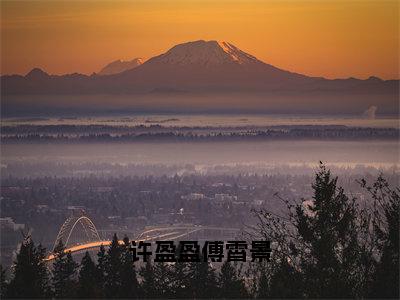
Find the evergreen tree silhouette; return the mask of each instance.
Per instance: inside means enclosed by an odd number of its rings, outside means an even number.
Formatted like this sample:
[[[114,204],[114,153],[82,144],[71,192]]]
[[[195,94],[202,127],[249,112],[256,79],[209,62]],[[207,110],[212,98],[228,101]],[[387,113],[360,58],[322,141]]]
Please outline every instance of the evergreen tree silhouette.
[[[363,257],[359,233],[362,228],[362,222],[357,218],[359,211],[354,198],[350,198],[345,195],[343,188],[337,185],[338,178],[332,175],[321,162],[313,184],[313,199],[296,203],[280,198],[286,206],[287,212],[282,215],[269,211],[262,210],[258,215],[259,219],[258,229],[263,237],[276,243],[273,252],[274,259],[271,264],[270,285],[270,296],[277,297],[343,298],[362,297],[363,274],[366,268],[362,265]]]
[[[96,276],[99,292],[99,297],[104,297],[105,295],[105,282],[106,270],[107,260],[105,246],[101,245],[98,253],[97,254]]]
[[[187,276],[189,281],[189,287],[190,297],[195,298],[214,298],[218,291],[217,278],[214,269],[209,266],[208,262],[204,262],[202,256],[199,261],[201,262],[191,263],[188,264],[188,272]]]
[[[12,278],[7,290],[7,297],[12,298],[45,298],[49,296],[48,275],[48,271],[44,261],[45,255],[45,249],[40,246],[36,247],[30,237],[26,237],[22,243],[14,263]]]
[[[106,256],[105,275],[105,284],[104,282],[105,295],[109,298],[113,298],[117,297],[121,291],[122,283],[121,273],[122,269],[122,253],[123,249],[119,244],[118,236],[114,234],[110,247],[107,252]]]
[[[246,290],[245,284],[243,280],[239,277],[236,269],[229,261],[225,261],[222,266],[218,279],[219,293],[220,297],[227,298],[246,298],[249,296]]]
[[[140,296],[139,289],[139,285],[136,272],[135,265],[133,259],[132,253],[129,248],[130,244],[129,238],[125,236],[123,240],[124,242],[124,246],[122,250],[122,255],[121,278],[121,291],[119,296],[123,298],[137,298]]]
[[[303,289],[302,282],[301,273],[295,270],[286,260],[282,260],[275,268],[271,277],[270,283],[270,289],[267,295],[271,298],[303,298],[302,289]],[[265,298],[265,295],[261,298]]]
[[[55,257],[53,265],[53,282],[54,296],[57,298],[71,298],[75,296],[76,288],[77,287],[76,276],[78,265],[72,258],[71,252],[66,253],[65,248],[61,240],[55,249]]]
[[[321,163],[319,172],[316,174],[315,181],[312,186],[314,193],[312,204],[297,204],[296,209],[296,224],[300,239],[305,242],[304,246],[308,250],[301,249],[305,254],[299,257],[304,275],[304,283],[307,296],[315,298],[335,298],[352,297],[356,294],[353,289],[356,285],[357,279],[353,274],[358,267],[358,252],[355,199],[349,199],[344,193],[343,188],[337,186],[337,177],[332,178],[330,171]],[[291,249],[295,252],[300,249]]]
[[[390,188],[386,180],[380,174],[373,186],[367,187],[365,180],[361,183],[371,193],[374,203],[375,210],[374,227],[374,232],[377,238],[378,245],[378,249],[381,254],[380,260],[376,263],[376,267],[373,276],[369,296],[373,298],[399,298],[399,239],[400,191],[400,187],[394,189]]]
[[[145,266],[140,269],[139,273],[142,279],[141,283],[141,287],[142,295],[146,298],[155,298],[159,295],[157,295],[156,286],[156,281],[154,269],[153,264],[148,260],[145,265]]]
[[[78,298],[97,298],[101,295],[98,284],[97,273],[97,268],[90,255],[89,252],[86,251],[84,256],[81,261],[78,279]]]

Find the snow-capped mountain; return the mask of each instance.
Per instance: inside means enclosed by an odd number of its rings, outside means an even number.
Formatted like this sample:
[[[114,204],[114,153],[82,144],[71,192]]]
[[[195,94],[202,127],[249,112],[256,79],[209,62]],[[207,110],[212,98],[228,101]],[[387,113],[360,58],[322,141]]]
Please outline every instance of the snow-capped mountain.
[[[143,59],[141,58],[136,58],[134,59],[129,61],[117,60],[108,64],[99,71],[98,75],[110,75],[120,73],[129,70],[133,69],[143,64]]]
[[[284,107],[289,107],[298,111],[306,111],[316,109],[339,112],[347,110],[364,112],[368,107],[378,106],[381,111],[392,112],[398,110],[399,80],[383,80],[373,77],[363,80],[353,78],[329,80],[323,78],[311,77],[283,70],[260,60],[228,42],[206,41],[201,40],[175,45],[164,53],[137,65],[140,61],[133,61],[134,68],[127,70],[123,69],[130,64],[118,61],[109,65],[102,73],[111,74],[106,76],[97,74],[89,76],[78,74],[60,75],[50,75],[38,69],[34,69],[25,76],[19,75],[1,76],[1,93],[7,103],[14,105],[12,100],[15,95],[49,95],[53,96],[60,95],[127,95],[130,100],[144,95],[159,96],[165,101],[164,95],[181,97],[184,107],[194,105],[190,101],[186,103],[187,95],[225,95],[228,102],[218,103],[210,96],[207,100],[210,107],[218,106],[230,108],[233,104],[232,96],[236,97],[236,106],[249,106],[248,102],[252,96],[254,109],[261,107],[278,110]],[[9,95],[10,101],[6,101]]]
[[[217,89],[228,90],[249,89],[262,90],[287,84],[296,85],[314,81],[314,78],[282,70],[259,60],[253,56],[241,50],[229,42],[206,41],[200,40],[176,45],[163,54],[150,59],[137,68],[112,76],[119,84],[129,85],[130,89],[150,91],[154,89],[200,90]]]
[[[233,45],[227,42],[207,41],[200,40],[177,45],[176,45],[165,53],[152,59],[150,63],[160,63],[176,65],[180,66],[191,65],[210,67],[219,66],[232,63],[243,65],[243,66],[263,63],[253,56],[242,51]]]

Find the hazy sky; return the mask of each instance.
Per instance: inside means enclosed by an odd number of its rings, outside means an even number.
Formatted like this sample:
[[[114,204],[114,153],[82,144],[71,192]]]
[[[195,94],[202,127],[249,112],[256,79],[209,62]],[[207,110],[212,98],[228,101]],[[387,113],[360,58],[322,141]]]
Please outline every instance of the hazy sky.
[[[1,1],[1,73],[25,73],[34,67],[40,67],[50,73],[56,74],[77,72],[86,73],[97,72],[103,65],[117,59],[148,58],[166,51],[175,44],[198,39],[228,41],[264,61],[284,69],[310,75],[332,78],[350,76],[364,78],[374,75],[387,79],[399,77],[399,1],[338,1],[263,1],[259,0],[213,1],[178,0],[133,1]]]

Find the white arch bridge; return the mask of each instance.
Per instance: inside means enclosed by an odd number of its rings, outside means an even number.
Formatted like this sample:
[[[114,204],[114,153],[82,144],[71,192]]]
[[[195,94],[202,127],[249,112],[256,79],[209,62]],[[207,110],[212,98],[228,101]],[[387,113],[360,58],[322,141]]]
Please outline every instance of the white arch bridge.
[[[110,246],[112,240],[108,238],[101,238],[100,232],[104,234],[117,232],[135,236],[134,241],[141,241],[164,240],[177,240],[186,236],[195,235],[199,237],[206,237],[206,233],[213,236],[222,237],[222,236],[234,238],[241,230],[237,228],[227,228],[211,226],[204,226],[187,224],[182,224],[166,226],[154,226],[139,233],[127,230],[98,230],[90,218],[84,215],[79,216],[71,216],[64,222],[59,231],[52,250],[45,259],[46,261],[50,261],[54,259],[54,250],[60,241],[64,242],[65,252],[70,252],[74,254],[98,248],[103,245],[105,247]],[[85,242],[71,245],[71,235],[78,230],[84,235]],[[123,244],[122,239],[118,243]]]

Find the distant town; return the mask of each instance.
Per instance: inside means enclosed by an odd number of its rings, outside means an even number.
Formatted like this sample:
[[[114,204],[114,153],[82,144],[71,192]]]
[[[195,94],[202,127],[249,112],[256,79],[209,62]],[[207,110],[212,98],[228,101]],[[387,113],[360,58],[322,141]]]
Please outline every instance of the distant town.
[[[306,199],[311,198],[312,192],[311,186],[312,176],[280,174],[270,175],[191,175],[182,176],[109,176],[93,175],[70,177],[42,177],[20,178],[11,176],[2,179],[1,196],[1,239],[2,263],[7,265],[11,263],[13,254],[22,237],[21,232],[30,232],[36,241],[51,249],[62,222],[73,214],[85,212],[97,225],[98,230],[104,234],[123,232],[138,233],[151,226],[184,224],[225,227],[242,229],[255,222],[253,211],[266,209],[278,212],[283,208],[277,196],[300,202],[299,195]],[[341,184],[355,195],[360,200],[364,199],[362,190],[356,181],[361,175],[350,174],[341,176]],[[389,182],[395,183],[398,177],[394,174],[388,177]]]

